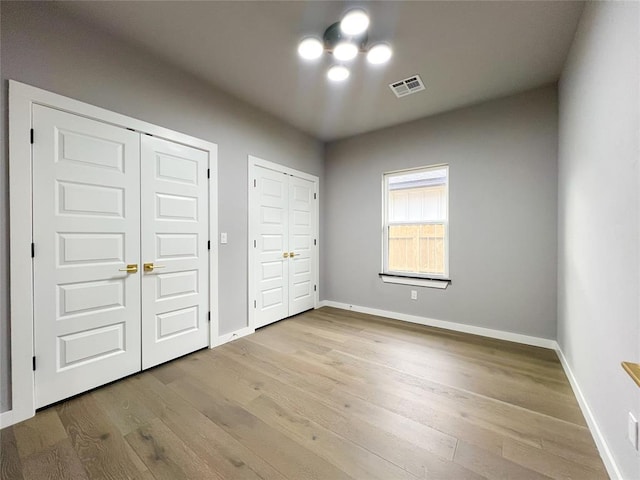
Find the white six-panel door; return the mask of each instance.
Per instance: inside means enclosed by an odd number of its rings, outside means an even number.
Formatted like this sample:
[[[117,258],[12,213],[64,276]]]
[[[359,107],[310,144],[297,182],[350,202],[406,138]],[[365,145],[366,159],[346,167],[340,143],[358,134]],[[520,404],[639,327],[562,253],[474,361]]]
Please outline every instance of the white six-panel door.
[[[36,368],[36,407],[40,407],[140,370],[140,270],[125,272],[127,264],[137,265],[140,257],[140,174],[138,133],[40,106],[34,106],[33,125],[38,137],[33,148],[33,237],[36,250],[34,261],[34,309]]]
[[[147,368],[207,346],[209,338],[208,329],[208,156],[204,151],[149,136],[143,135],[141,139],[142,261],[142,367]]]
[[[255,167],[255,185],[254,204],[251,209],[252,216],[251,221],[255,229],[255,249],[254,282],[256,289],[255,310],[256,328],[260,327],[286,317],[288,313],[288,287],[289,283],[288,252],[288,224],[289,220],[288,207],[288,177],[282,173],[260,167]]]
[[[37,137],[33,147],[34,326],[34,342],[36,357],[35,384],[36,408],[46,405],[207,346],[209,342],[208,267],[208,154],[204,151],[53,109],[35,105],[33,112],[33,126]]]
[[[314,285],[315,279],[314,272],[316,247],[314,243],[315,231],[315,209],[314,204],[315,182],[294,176],[288,176],[289,188],[289,233],[288,237],[289,251],[289,286],[288,290],[289,306],[288,316],[291,316],[310,309],[314,307],[315,294]]]
[[[253,183],[250,195],[250,227],[253,244],[250,248],[250,268],[252,272],[250,292],[254,298],[248,307],[253,310],[253,327],[258,328],[295,314],[314,308],[316,295],[317,255],[317,234],[316,201],[317,180],[306,179],[276,169],[253,165],[250,172]]]

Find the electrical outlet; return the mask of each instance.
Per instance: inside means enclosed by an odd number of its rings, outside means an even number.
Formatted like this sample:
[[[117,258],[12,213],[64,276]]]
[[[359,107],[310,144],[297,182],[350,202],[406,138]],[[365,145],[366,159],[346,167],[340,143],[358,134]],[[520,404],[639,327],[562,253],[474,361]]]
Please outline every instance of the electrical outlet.
[[[417,300],[417,290],[411,290],[411,297],[409,297],[413,300]]]
[[[220,243],[223,244],[227,244],[227,234],[226,232],[222,232],[220,235]]]
[[[630,442],[637,451],[638,449],[638,423],[633,413],[629,412],[628,417],[628,438]]]

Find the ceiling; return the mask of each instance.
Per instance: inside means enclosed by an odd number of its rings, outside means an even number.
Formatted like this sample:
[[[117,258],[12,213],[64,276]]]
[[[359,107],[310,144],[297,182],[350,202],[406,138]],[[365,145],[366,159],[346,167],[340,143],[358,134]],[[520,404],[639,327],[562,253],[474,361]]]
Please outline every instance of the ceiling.
[[[322,140],[329,141],[389,126],[493,98],[504,96],[554,82],[558,79],[583,7],[582,1],[394,1],[360,2],[303,1],[115,2],[59,2],[60,7],[87,22],[159,56],[172,64]],[[370,13],[369,40],[390,42],[395,53],[388,65],[372,67],[360,55],[353,63],[351,77],[344,83],[330,83],[324,74],[330,63],[326,55],[317,62],[302,61],[297,55],[297,43],[304,35],[320,35],[347,10],[358,5]],[[398,99],[387,85],[418,73],[427,87],[424,91]]]

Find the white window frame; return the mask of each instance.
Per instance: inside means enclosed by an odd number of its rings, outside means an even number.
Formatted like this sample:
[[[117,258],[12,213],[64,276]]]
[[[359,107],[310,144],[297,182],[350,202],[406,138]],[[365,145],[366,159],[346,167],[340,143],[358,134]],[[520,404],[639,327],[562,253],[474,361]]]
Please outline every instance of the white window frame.
[[[449,164],[437,164],[387,172],[383,173],[382,184],[383,210],[382,215],[382,239],[383,243],[382,256],[382,272],[380,276],[385,283],[391,283],[439,288],[446,288],[450,282],[449,271],[449,230],[450,216],[449,191],[450,185],[449,168]],[[390,225],[388,220],[389,202],[389,178],[397,175],[420,171],[439,170],[446,169],[446,176],[445,195],[447,207],[446,210],[446,219],[442,222],[402,222],[403,225],[412,224],[439,224],[444,223],[444,274],[423,274],[395,271],[390,271],[388,265],[388,230]]]

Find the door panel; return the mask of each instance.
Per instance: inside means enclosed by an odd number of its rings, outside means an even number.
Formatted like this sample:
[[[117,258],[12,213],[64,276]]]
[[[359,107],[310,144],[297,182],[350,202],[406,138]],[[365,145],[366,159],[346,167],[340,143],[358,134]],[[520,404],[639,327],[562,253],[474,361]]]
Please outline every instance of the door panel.
[[[313,308],[315,303],[314,280],[313,270],[315,249],[313,245],[315,234],[315,209],[313,203],[314,199],[315,183],[311,181],[293,176],[289,176],[290,222],[289,235],[289,249],[295,256],[290,258],[289,293],[289,316],[295,315],[301,312]]]
[[[140,274],[121,271],[128,263],[138,263],[140,250],[139,157],[139,136],[134,132],[41,106],[33,106],[33,121],[38,140],[33,144],[33,236],[36,252],[34,260],[34,321],[37,368],[35,374],[36,408],[41,407],[122,377],[140,370]]]
[[[204,151],[149,136],[141,136],[142,255],[143,263],[153,263],[155,267],[152,271],[142,270],[142,367],[147,368],[207,346],[209,342],[208,313],[208,181],[207,177],[208,155]]]
[[[287,295],[288,281],[288,259],[283,257],[284,252],[288,252],[288,197],[287,176],[279,172],[260,167],[255,167],[255,195],[251,196],[254,203],[251,207],[252,217],[251,221],[254,228],[256,240],[254,274],[253,282],[256,287],[255,324],[256,328],[266,325],[287,316],[288,310],[288,299]]]

